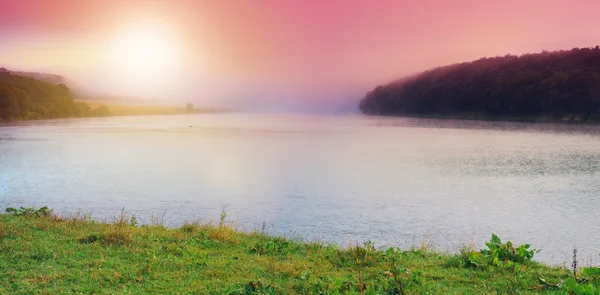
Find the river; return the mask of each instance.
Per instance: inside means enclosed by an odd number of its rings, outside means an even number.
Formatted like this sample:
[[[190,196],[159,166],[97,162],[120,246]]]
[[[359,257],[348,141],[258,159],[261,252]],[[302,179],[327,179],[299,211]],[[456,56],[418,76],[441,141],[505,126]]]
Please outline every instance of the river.
[[[187,220],[218,221],[223,207],[227,215],[226,220],[245,230],[264,230],[269,233],[313,241],[334,242],[344,246],[371,241],[378,247],[398,246],[406,249],[423,243],[442,251],[456,251],[464,244],[482,247],[493,233],[517,243],[529,243],[541,252],[536,255],[536,260],[554,264],[570,263],[573,247],[577,247],[581,265],[598,264],[600,250],[600,126],[367,117],[359,115],[276,115],[227,113],[223,114],[123,117],[34,121],[0,126],[0,206],[49,206],[62,214],[84,213],[103,220],[112,220],[122,208],[143,223],[158,221],[175,226]]]

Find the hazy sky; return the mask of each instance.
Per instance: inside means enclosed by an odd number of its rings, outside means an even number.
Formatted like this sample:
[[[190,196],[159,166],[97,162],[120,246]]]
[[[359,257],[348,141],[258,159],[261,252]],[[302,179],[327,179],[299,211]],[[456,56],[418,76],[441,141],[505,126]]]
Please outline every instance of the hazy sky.
[[[375,86],[431,67],[489,56],[600,45],[600,0],[505,0],[501,1],[471,0],[416,0],[412,1],[390,0],[273,0],[205,1],[49,0],[0,0],[0,64],[10,68],[51,72],[65,75],[82,85],[107,93],[159,97],[195,97],[197,101],[233,103],[250,106],[256,102],[296,105],[309,104],[354,103],[358,97]]]

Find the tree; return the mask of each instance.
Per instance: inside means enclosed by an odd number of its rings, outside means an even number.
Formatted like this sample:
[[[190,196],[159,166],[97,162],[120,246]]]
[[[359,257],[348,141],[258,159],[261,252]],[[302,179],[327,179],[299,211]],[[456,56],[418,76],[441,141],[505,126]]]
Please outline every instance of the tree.
[[[93,109],[91,112],[91,116],[97,117],[101,117],[110,116],[111,113],[108,107],[109,106],[103,105]]]
[[[27,119],[41,119],[71,117],[83,117],[91,115],[88,104],[82,103],[75,103],[70,90],[66,85],[62,84],[56,85],[29,77],[14,74],[4,68],[0,68],[0,120]]]
[[[192,103],[187,103],[185,107],[186,111],[188,112],[192,112],[194,109],[194,107]]]
[[[89,105],[85,103],[77,102],[79,103],[75,103],[74,108],[75,106],[75,112],[74,112],[76,117],[89,117],[91,114],[91,109]]]
[[[508,55],[500,57],[484,58],[475,61],[435,68],[414,76],[375,88],[360,101],[359,106],[363,113],[385,115],[438,115],[477,116],[526,118],[543,117],[559,119],[567,114],[587,120],[600,120],[600,51],[595,48],[578,48],[568,51],[543,52],[539,54],[526,54],[519,56]]]

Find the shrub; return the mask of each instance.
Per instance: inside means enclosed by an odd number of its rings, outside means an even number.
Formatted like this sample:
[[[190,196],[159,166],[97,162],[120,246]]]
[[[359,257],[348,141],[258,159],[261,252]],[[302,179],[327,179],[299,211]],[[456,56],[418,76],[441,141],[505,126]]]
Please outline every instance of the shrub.
[[[42,217],[49,216],[53,211],[54,210],[50,209],[46,206],[36,209],[32,207],[21,207],[18,209],[11,207],[6,208],[5,211],[6,213],[11,214],[18,216],[31,216]]]
[[[525,263],[532,260],[535,253],[539,252],[539,250],[533,249],[529,250],[530,246],[529,244],[525,244],[514,247],[511,241],[509,241],[503,244],[498,236],[492,233],[491,241],[485,243],[488,249],[484,249],[479,252],[488,257],[492,264],[497,265],[499,261],[510,261],[520,263]]]
[[[576,280],[572,278],[568,278],[565,283],[567,293],[569,294],[580,295],[600,295],[600,289],[594,285],[590,283],[580,283],[576,281]]]
[[[260,255],[284,255],[292,252],[297,249],[297,245],[295,245],[290,241],[286,239],[282,238],[273,237],[273,238],[269,237],[269,238],[262,240],[262,239],[255,244],[249,249],[251,253],[256,253]]]
[[[461,250],[461,258],[465,266],[470,267],[479,267],[485,265],[497,266],[504,262],[522,263],[527,263],[533,259],[535,253],[539,252],[541,250],[531,249],[530,251],[530,245],[526,244],[520,245],[515,247],[511,241],[507,241],[506,243],[502,243],[501,239],[493,233],[490,241],[486,243],[487,249],[483,249],[478,252],[465,250],[466,249]]]

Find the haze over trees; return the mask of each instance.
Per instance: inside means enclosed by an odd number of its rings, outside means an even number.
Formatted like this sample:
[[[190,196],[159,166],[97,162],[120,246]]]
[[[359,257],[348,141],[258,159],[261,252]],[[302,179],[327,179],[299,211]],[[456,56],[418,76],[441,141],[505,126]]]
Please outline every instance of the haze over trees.
[[[29,77],[42,81],[50,83],[55,85],[60,84],[67,84],[67,79],[64,77],[60,75],[46,73],[21,71],[7,70],[10,74],[20,76]]]
[[[186,111],[188,112],[192,112],[194,109],[194,107],[192,103],[187,103],[185,107]]]
[[[4,68],[0,68],[0,120],[33,119],[43,119],[76,117],[105,116],[110,114],[106,106],[97,108],[92,110],[88,104],[74,101],[72,95],[71,90],[64,84],[60,84],[56,85],[30,77],[22,76],[13,74]]]
[[[360,110],[366,114],[399,116],[406,115],[441,116],[479,118],[544,118],[556,120],[569,119],[585,121],[600,121],[600,46],[592,48],[577,48],[567,51],[544,52],[536,54],[512,55],[488,58],[436,68],[389,84],[377,87],[366,95],[359,103]]]

